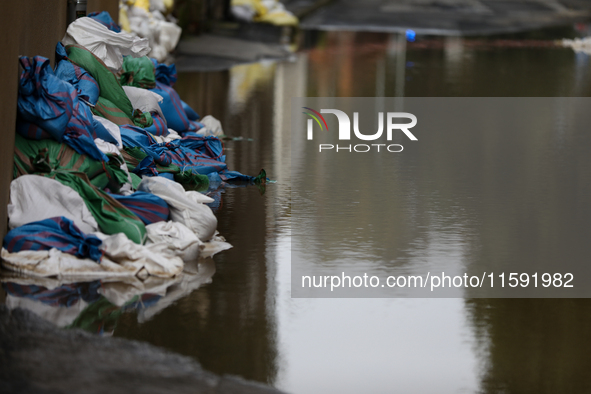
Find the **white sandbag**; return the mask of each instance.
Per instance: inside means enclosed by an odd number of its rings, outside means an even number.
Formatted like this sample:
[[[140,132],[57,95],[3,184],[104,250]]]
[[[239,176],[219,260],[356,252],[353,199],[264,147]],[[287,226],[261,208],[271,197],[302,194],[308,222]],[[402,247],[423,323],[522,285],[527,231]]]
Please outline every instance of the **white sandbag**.
[[[182,31],[180,27],[173,23],[165,21],[158,21],[159,28],[158,35],[158,44],[164,47],[167,52],[173,51],[176,47],[179,41]]]
[[[119,126],[111,121],[103,117],[93,115],[93,119],[97,121],[103,125],[111,135],[112,136],[117,140],[119,148],[123,148],[123,145]]]
[[[151,13],[140,7],[136,7],[132,6],[127,9],[127,14],[131,31],[135,33],[139,36],[148,39],[151,50],[149,56],[155,58],[160,62],[163,62],[167,56],[177,45],[181,35],[182,29],[174,23],[166,21],[162,15],[157,11]]]
[[[185,266],[185,271],[176,278],[170,281],[175,281],[166,289],[166,293],[156,304],[146,305],[146,307],[138,311],[138,322],[143,323],[149,320],[166,308],[178,300],[185,297],[200,287],[204,284],[210,283],[215,272],[215,264],[212,259],[202,259],[190,263]]]
[[[63,278],[72,277],[79,278],[138,277],[143,279],[152,276],[164,278],[171,278],[181,273],[184,265],[183,260],[175,254],[175,246],[164,242],[155,243],[148,245],[139,245],[130,240],[122,233],[107,235],[100,232],[91,233],[102,240],[101,248],[103,255],[100,264],[90,259],[77,257],[54,248],[47,251],[32,251],[28,250],[10,254],[6,249],[2,249],[2,264],[5,268],[24,274],[40,277],[54,277]]]
[[[104,256],[100,264],[90,259],[82,259],[54,248],[49,250],[35,251],[28,250],[15,253],[10,253],[3,247],[1,252],[2,262],[2,266],[7,269],[24,274],[39,277],[75,277],[81,279],[111,277],[129,277],[138,275],[143,269],[143,265],[132,262],[120,264],[112,261]]]
[[[84,201],[76,191],[53,179],[37,175],[24,175],[12,180],[10,187],[10,198],[11,202],[8,206],[9,226],[12,229],[29,223],[46,219],[57,216],[63,216],[71,219],[82,232],[87,233],[98,230],[98,224],[87,207]]]
[[[163,0],[151,0],[150,3],[150,10],[151,12],[158,11],[162,13],[165,13],[167,9],[165,4]]]
[[[208,115],[198,121],[206,127],[199,130],[197,134],[201,134],[205,136],[214,136],[218,137],[224,135],[223,129],[220,121],[211,115]]]
[[[121,69],[123,60],[122,56],[130,55],[134,57],[139,57],[146,56],[151,50],[148,39],[139,37],[125,32],[117,33],[110,30],[100,23],[91,18],[85,17],[77,19],[68,26],[66,33],[62,41],[62,45],[78,44],[83,46],[89,50],[102,60],[111,70],[118,71]]]
[[[181,223],[170,221],[167,222],[161,221],[146,226],[147,238],[146,246],[155,243],[163,243],[168,245],[172,248],[172,252],[183,259],[184,261],[195,260],[199,258],[200,247],[202,243],[195,234],[195,233]]]
[[[98,289],[98,293],[104,296],[110,302],[115,305],[120,307],[133,300],[133,298],[147,293],[156,295],[163,296],[167,293],[167,288],[180,281],[183,273],[171,278],[160,278],[151,276],[143,280],[120,280],[102,281],[100,289]]]
[[[217,225],[217,219],[209,207],[204,203],[209,203],[214,201],[213,199],[195,191],[185,191],[181,185],[171,180],[161,177],[144,177],[138,187],[138,190],[151,193],[165,200],[169,206],[170,210],[170,216],[173,221],[182,223],[196,234],[201,241],[207,241],[214,235]]]
[[[166,123],[166,120],[159,103],[163,102],[163,97],[158,94],[153,92],[146,89],[136,87],[132,86],[123,86],[123,88],[132,105],[134,109],[138,109],[142,112],[157,112]]]
[[[232,15],[238,20],[246,22],[253,22],[254,18],[256,15],[256,10],[252,7],[246,4],[241,5],[231,5],[231,11]]]
[[[127,14],[131,31],[139,36],[148,39],[151,43],[154,39],[152,36],[153,34],[150,28],[150,14],[146,11],[140,7],[131,6],[127,8]]]
[[[4,304],[10,309],[20,308],[28,310],[59,327],[65,327],[73,323],[88,305],[84,300],[80,299],[75,303],[66,307],[59,305],[51,304],[47,304],[35,299],[24,297],[18,297],[8,293]]]
[[[128,264],[132,264],[136,266],[141,266],[150,276],[165,277],[172,277],[180,273],[183,268],[183,263],[182,259],[175,255],[174,246],[163,243],[155,243],[147,245],[140,245],[133,242],[122,233],[118,233],[113,235],[108,236],[99,232],[92,233],[102,240],[101,250],[103,250],[107,258],[123,265]]]
[[[230,243],[226,242],[225,238],[217,234],[216,230],[216,234],[208,241],[203,244],[200,251],[200,258],[203,259],[212,257],[216,254],[222,251],[230,249],[233,247]]]

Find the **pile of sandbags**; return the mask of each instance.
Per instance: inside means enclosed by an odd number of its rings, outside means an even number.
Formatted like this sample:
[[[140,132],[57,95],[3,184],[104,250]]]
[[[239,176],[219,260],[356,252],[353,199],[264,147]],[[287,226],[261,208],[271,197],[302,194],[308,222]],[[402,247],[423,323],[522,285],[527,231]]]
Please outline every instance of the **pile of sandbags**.
[[[252,22],[267,23],[280,26],[294,26],[298,24],[298,19],[292,13],[285,9],[284,5],[277,0],[231,0],[231,12],[236,19],[246,22]]]
[[[56,68],[52,71],[48,58],[20,58],[23,69],[20,80],[13,177],[8,208],[10,230],[4,240],[1,254],[5,268],[35,276],[80,277],[174,277],[183,271],[184,262],[213,254],[230,246],[216,233],[217,219],[208,205],[214,199],[184,188],[207,190],[210,180],[216,184],[227,182],[257,183],[266,181],[264,170],[257,178],[228,170],[221,141],[214,134],[222,133],[220,122],[210,117],[205,119],[207,126],[199,122],[199,115],[181,99],[173,87],[176,80],[176,68],[144,55],[154,50],[148,44],[150,40],[122,32],[106,12],[77,19],[68,28],[63,40],[56,47]],[[166,8],[167,2],[161,1],[157,7]]]
[[[123,30],[137,35],[148,40],[151,48],[149,56],[160,62],[164,61],[169,53],[174,50],[180,38],[182,31],[170,14],[173,4],[173,0],[128,0],[126,1],[120,0],[120,19]]]

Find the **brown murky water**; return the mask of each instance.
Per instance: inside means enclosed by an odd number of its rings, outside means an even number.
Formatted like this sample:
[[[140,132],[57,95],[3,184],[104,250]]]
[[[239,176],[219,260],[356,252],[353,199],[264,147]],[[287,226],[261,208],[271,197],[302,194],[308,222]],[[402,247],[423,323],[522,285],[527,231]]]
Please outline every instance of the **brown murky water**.
[[[448,393],[591,393],[591,339],[591,304],[588,300],[516,299],[290,299],[290,97],[307,96],[488,96],[591,96],[590,57],[543,42],[447,38],[408,44],[403,60],[398,54],[397,37],[378,34],[309,34],[305,40],[308,48],[300,52],[293,63],[263,63],[239,66],[225,72],[180,74],[176,87],[181,97],[202,114],[211,114],[221,120],[227,135],[245,137],[242,141],[226,141],[229,168],[254,175],[263,167],[276,183],[267,186],[263,195],[257,187],[228,188],[218,192],[218,229],[235,248],[215,256],[215,262],[200,266],[200,279],[171,285],[163,298],[145,296],[115,315],[104,314],[87,328],[149,342],[198,359],[206,369],[222,374],[233,374],[271,384],[294,393],[427,392]],[[85,308],[74,305],[71,319],[58,320],[66,326]],[[5,285],[9,301],[16,305],[18,296]],[[46,312],[48,319],[58,314]]]

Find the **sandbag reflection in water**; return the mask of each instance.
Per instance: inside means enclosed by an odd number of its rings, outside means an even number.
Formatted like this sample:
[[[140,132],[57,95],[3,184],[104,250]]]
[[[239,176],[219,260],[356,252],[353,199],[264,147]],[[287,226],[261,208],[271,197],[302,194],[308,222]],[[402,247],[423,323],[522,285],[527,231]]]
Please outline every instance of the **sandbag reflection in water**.
[[[140,324],[149,320],[176,301],[186,296],[203,285],[210,283],[215,272],[215,264],[212,258],[208,258],[185,263],[184,271],[174,278],[167,279],[150,276],[144,282],[136,278],[121,280],[99,280],[88,282],[76,282],[66,283],[54,278],[33,278],[4,273],[1,279],[3,288],[6,292],[6,305],[11,309],[19,307],[29,310],[62,328],[80,328],[103,335],[112,335],[122,314],[135,311]]]

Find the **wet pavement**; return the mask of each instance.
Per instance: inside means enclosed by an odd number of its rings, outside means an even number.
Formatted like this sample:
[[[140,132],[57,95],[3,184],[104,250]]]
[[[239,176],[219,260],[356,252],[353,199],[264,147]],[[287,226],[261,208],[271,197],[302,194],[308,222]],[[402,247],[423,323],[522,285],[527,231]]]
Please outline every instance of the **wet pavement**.
[[[6,278],[2,281],[7,304],[25,306],[60,326],[77,325],[93,332],[142,341],[197,359],[205,370],[219,375],[232,374],[296,393],[422,392],[543,393],[590,392],[591,344],[591,304],[588,300],[436,299],[294,299],[290,298],[292,237],[290,113],[291,97],[346,97],[405,96],[409,97],[492,96],[588,97],[591,93],[590,57],[556,45],[553,40],[577,34],[569,27],[542,33],[484,39],[430,38],[407,44],[402,54],[397,35],[370,33],[306,33],[304,48],[293,62],[279,63],[265,62],[233,67],[229,71],[181,73],[175,89],[190,106],[221,120],[227,135],[243,139],[225,141],[230,169],[254,175],[263,167],[276,182],[263,189],[255,187],[228,187],[211,193],[217,200],[214,209],[219,220],[218,230],[235,247],[194,268],[192,280],[148,285],[100,283],[72,285]],[[421,174],[427,185],[439,185],[426,202],[429,211],[444,215],[427,236],[446,243],[432,257],[446,264],[450,254],[478,253],[510,247],[527,255],[529,247],[499,236],[482,245],[474,233],[448,223],[479,223],[481,234],[501,234],[504,224],[523,226],[527,217],[492,217],[476,205],[453,204],[454,190],[446,187],[446,177],[455,169],[453,161],[444,167]],[[349,175],[368,193],[380,189],[381,181],[362,172]],[[423,243],[396,237],[397,246],[409,255],[423,251]],[[318,173],[310,173],[310,188],[331,190]],[[489,167],[488,179],[501,179],[507,172],[495,166]],[[395,234],[417,231],[408,219]],[[389,222],[375,219],[385,233],[394,234]],[[568,194],[570,189],[556,184],[556,189]],[[465,231],[468,240],[453,235]],[[310,234],[323,234],[319,229],[311,228]],[[322,244],[305,245],[313,250]]]

